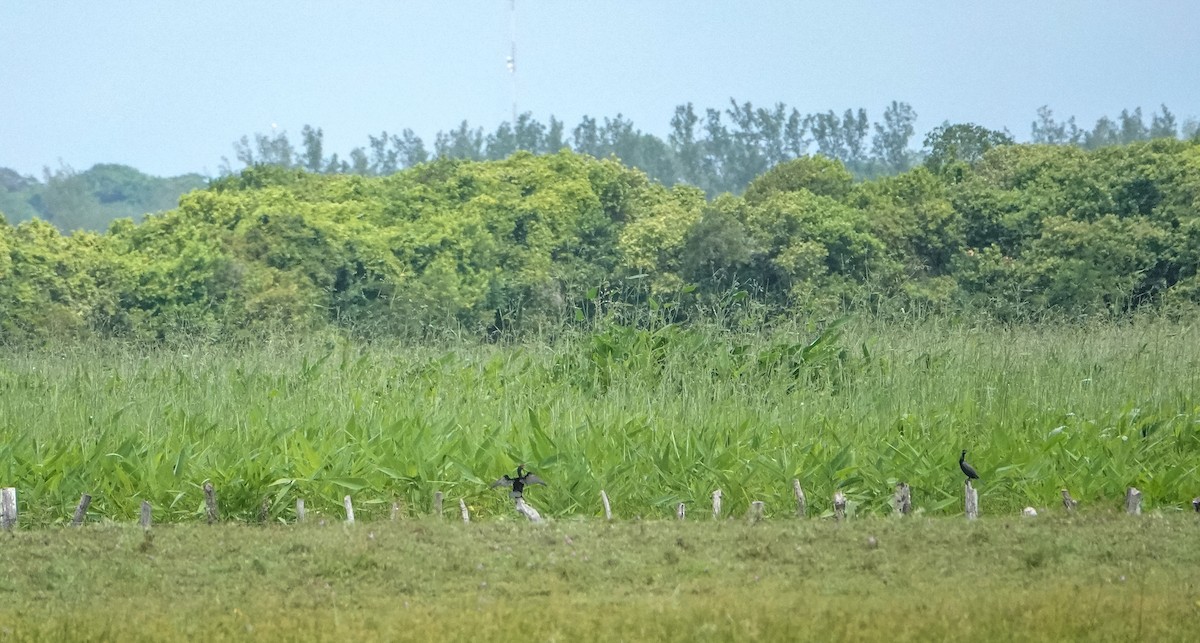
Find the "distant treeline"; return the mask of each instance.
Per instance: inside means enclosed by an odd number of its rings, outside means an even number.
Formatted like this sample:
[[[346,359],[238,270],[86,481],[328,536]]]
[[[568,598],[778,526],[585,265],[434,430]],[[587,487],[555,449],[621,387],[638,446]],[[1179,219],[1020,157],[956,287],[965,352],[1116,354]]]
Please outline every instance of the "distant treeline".
[[[37,218],[54,224],[60,231],[87,230],[104,230],[114,220],[124,218],[140,218],[143,214],[176,208],[181,195],[207,185],[208,179],[198,173],[166,178],[150,176],[128,166],[113,164],[98,164],[80,173],[68,166],[44,170],[42,179],[22,175],[12,169],[0,167],[0,210],[12,223]]]
[[[931,150],[928,136],[916,150],[912,147],[917,113],[908,103],[893,101],[884,110],[882,119],[872,122],[864,108],[806,114],[780,103],[765,108],[731,99],[728,108],[699,111],[690,103],[676,107],[666,140],[645,132],[621,115],[601,120],[586,116],[568,132],[564,123],[551,116],[546,124],[526,112],[515,123],[503,122],[491,133],[463,121],[456,129],[438,132],[431,149],[410,129],[368,137],[368,145],[352,149],[346,158],[326,154],[323,129],[304,125],[298,145],[284,132],[246,136],[234,144],[237,165],[244,168],[263,164],[306,169],[311,172],[381,176],[436,158],[475,160],[501,160],[520,150],[543,155],[567,149],[599,158],[614,157],[668,186],[683,183],[702,188],[710,198],[724,192],[741,193],[753,179],[780,163],[811,154],[838,160],[859,180],[898,174],[920,164]],[[1117,118],[1101,117],[1090,130],[1079,127],[1074,116],[1059,122],[1048,105],[1040,108],[1031,126],[1031,143],[1080,146],[1087,150],[1160,138],[1193,138],[1200,132],[1200,123],[1191,119],[1181,125],[1165,104],[1147,120],[1141,108],[1122,110]],[[232,175],[236,166],[225,158],[223,172]],[[1007,130],[995,133],[1009,143],[1016,141]]]
[[[698,316],[715,323],[863,309],[883,316],[929,311],[1016,320],[1042,316],[1121,315],[1140,309],[1190,310],[1200,302],[1200,141],[1159,140],[1087,150],[1067,145],[1012,144],[1004,134],[969,125],[953,125],[931,132],[923,165],[899,174],[857,182],[840,160],[808,155],[780,162],[751,181],[742,194],[707,199],[703,189],[680,183],[670,187],[618,162],[565,151],[540,156],[520,151],[499,162],[440,158],[382,177],[328,174],[257,164],[183,197],[179,208],[142,221],[117,220],[105,234],[81,232],[65,236],[47,222],[0,224],[0,343],[71,337],[217,338],[338,329],[373,336],[420,336],[452,329],[485,337],[560,329],[610,315],[636,323],[647,318],[683,322]]]
[[[622,115],[600,121],[586,116],[570,131],[552,115],[546,124],[527,113],[489,133],[464,121],[455,129],[438,132],[431,148],[410,129],[368,137],[368,145],[352,149],[346,157],[326,153],[323,129],[304,125],[297,143],[284,131],[244,137],[234,144],[236,160],[222,159],[221,172],[226,176],[259,164],[302,169],[316,173],[385,176],[432,159],[501,160],[520,150],[544,155],[567,149],[599,158],[614,157],[669,187],[681,183],[701,188],[710,198],[727,191],[739,195],[754,178],[780,163],[811,154],[838,160],[859,180],[898,174],[924,162],[934,151],[930,145],[949,122],[927,134],[920,148],[913,148],[915,110],[906,103],[894,101],[884,109],[882,120],[872,122],[864,108],[804,114],[781,103],[766,108],[731,100],[728,108],[699,111],[690,103],[676,107],[666,140],[642,131]],[[66,166],[45,172],[42,180],[0,167],[0,210],[12,223],[39,217],[62,230],[104,230],[112,220],[175,208],[180,195],[205,185],[208,179],[198,174],[167,178],[151,177],[125,165],[101,164],[80,173]],[[1048,107],[1040,108],[1031,126],[1030,142],[1095,148],[1162,138],[1194,138],[1200,126],[1193,118],[1180,125],[1165,105],[1146,119],[1141,108],[1122,110],[1118,118],[1101,117],[1090,130],[1078,127],[1074,117],[1059,122]],[[990,142],[1014,142],[1009,131],[986,132]]]

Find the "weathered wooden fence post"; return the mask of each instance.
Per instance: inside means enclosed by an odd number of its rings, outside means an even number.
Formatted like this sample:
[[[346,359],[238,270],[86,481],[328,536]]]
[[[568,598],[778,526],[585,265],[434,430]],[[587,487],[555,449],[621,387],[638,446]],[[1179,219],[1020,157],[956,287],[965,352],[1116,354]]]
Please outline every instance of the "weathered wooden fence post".
[[[81,526],[86,518],[86,514],[92,498],[90,494],[84,493],[82,495],[78,505],[72,517],[71,526],[76,527]]]
[[[896,485],[893,500],[893,504],[894,514],[904,516],[911,513],[911,490],[907,483],[901,482]]]
[[[978,518],[979,512],[978,496],[977,491],[972,485],[969,478],[965,484],[965,513],[968,520],[973,520]]]
[[[1142,493],[1134,487],[1130,487],[1127,491],[1125,502],[1125,508],[1127,513],[1131,515],[1141,515],[1142,511]]]
[[[720,489],[716,489],[712,494],[712,511],[714,519],[719,519],[721,516],[721,506],[722,492]]]
[[[17,526],[18,518],[18,509],[16,488],[4,488],[0,490],[0,526],[5,530],[11,531]]]
[[[355,519],[351,496],[349,495],[345,495],[343,501],[347,524],[354,524]]]
[[[793,491],[796,502],[796,516],[802,518],[806,516],[807,507],[805,494],[798,479],[793,479]]]
[[[686,516],[686,512],[685,503],[680,502],[677,506],[676,510],[676,514],[677,520],[685,520]]]
[[[1062,488],[1061,493],[1064,507],[1068,513],[1074,512],[1078,506],[1078,501],[1072,498],[1067,488]]]
[[[461,517],[464,523],[469,523],[470,519],[467,504],[466,506],[465,500],[460,498],[459,502],[460,510]]]
[[[434,497],[434,503],[433,510],[435,515],[439,518],[443,518],[443,494],[440,490],[435,492]]]
[[[763,518],[764,505],[764,501],[753,501],[751,504],[750,510],[748,515],[749,521],[752,524],[760,522]]]
[[[539,513],[531,506],[526,503],[522,497],[518,496],[515,500],[515,505],[517,512],[525,516],[532,522],[541,522],[542,519]]]
[[[139,521],[139,526],[144,530],[149,530],[152,524],[152,507],[150,502],[146,500],[142,500]]]
[[[600,494],[604,510],[605,518],[606,521],[611,521],[612,517],[611,508],[608,496],[604,490],[601,490]]]
[[[306,519],[306,515],[305,502],[303,498],[296,498],[296,519],[297,523],[303,523]]]
[[[845,520],[846,498],[842,491],[839,490],[834,493],[833,500],[835,515],[835,520],[840,521]]]
[[[203,490],[205,498],[207,520],[208,524],[214,524],[219,521],[219,515],[217,499],[215,489],[211,481],[207,480],[203,484]]]

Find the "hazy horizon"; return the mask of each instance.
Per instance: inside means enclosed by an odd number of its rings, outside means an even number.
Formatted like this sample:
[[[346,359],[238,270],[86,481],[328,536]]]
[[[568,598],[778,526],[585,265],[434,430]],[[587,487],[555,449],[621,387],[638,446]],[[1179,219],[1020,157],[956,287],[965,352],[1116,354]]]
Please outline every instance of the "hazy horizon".
[[[941,122],[973,122],[1027,140],[1038,106],[1049,105],[1060,120],[1075,115],[1080,128],[1139,105],[1148,115],[1164,103],[1180,121],[1200,115],[1200,84],[1190,81],[1200,60],[1200,4],[1156,1],[1131,6],[1114,2],[1009,2],[999,7],[966,5],[939,0],[906,7],[860,2],[764,2],[749,6],[679,2],[583,4],[528,0],[515,0],[517,108],[543,121],[554,115],[571,129],[584,115],[600,118],[622,114],[645,131],[665,138],[675,105],[691,102],[698,108],[727,108],[730,97],[762,107],[780,102],[806,113],[865,108],[875,121],[892,99],[912,104],[918,114],[913,145]],[[196,172],[213,176],[240,136],[283,129],[297,143],[303,124],[324,129],[326,150],[343,154],[381,132],[412,128],[430,147],[437,132],[467,122],[490,131],[513,114],[513,82],[505,63],[510,50],[510,0],[427,3],[362,2],[350,7],[265,0],[246,7],[224,0],[200,6],[149,2],[97,3],[75,1],[0,5],[0,24],[6,29],[0,83],[8,91],[0,105],[0,165],[40,177],[42,168],[117,163],[162,176]]]

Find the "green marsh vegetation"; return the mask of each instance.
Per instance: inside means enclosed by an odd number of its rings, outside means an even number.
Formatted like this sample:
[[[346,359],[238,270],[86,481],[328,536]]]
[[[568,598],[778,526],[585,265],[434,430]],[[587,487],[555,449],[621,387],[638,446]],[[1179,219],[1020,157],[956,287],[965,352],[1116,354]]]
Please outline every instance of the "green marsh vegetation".
[[[486,163],[438,159],[386,177],[328,176],[259,165],[185,196],[175,211],[66,236],[40,221],[0,225],[0,484],[19,489],[22,527],[5,539],[0,592],[0,639],[173,638],[218,638],[525,638],[530,615],[550,624],[542,638],[709,639],[1179,639],[1196,610],[1194,516],[1180,514],[1196,491],[1200,459],[1200,350],[1194,313],[1200,301],[1200,144],[1170,140],[1095,150],[986,141],[987,145],[895,176],[858,183],[837,160],[807,156],[774,166],[738,196],[658,183],[619,163],[566,152]],[[504,493],[486,485],[522,461],[549,482],[528,494],[550,525],[518,522]],[[983,519],[963,521],[958,453],[966,447],[978,472]],[[900,521],[882,518],[895,482],[909,482],[918,516]],[[469,503],[475,523],[430,517],[433,492]],[[204,480],[215,483],[226,526],[200,526]],[[1136,520],[1114,513],[1127,486],[1142,489],[1149,515]],[[94,496],[86,529],[61,529],[84,491]],[[804,483],[813,520],[792,519],[791,479]],[[849,497],[849,522],[820,520],[835,489]],[[130,527],[144,499],[154,504],[156,525],[149,539]],[[730,521],[701,521],[714,488],[722,488]],[[753,500],[765,501],[768,520],[752,528],[740,519]],[[1083,504],[1078,516],[1055,513],[1063,486]],[[340,526],[344,495],[353,496],[360,525]],[[311,525],[289,525],[296,498],[306,499]],[[601,488],[612,498],[616,524],[599,521]],[[663,522],[682,501],[693,521]],[[1043,510],[1034,522],[1015,518],[1026,504]],[[402,500],[404,521],[386,521],[393,500]],[[269,524],[251,527],[266,498]]]
[[[924,512],[953,513],[959,500],[956,455],[965,447],[980,474],[984,513],[1050,503],[1063,486],[1087,504],[1109,500],[1136,484],[1151,506],[1180,506],[1193,496],[1198,454],[1196,312],[1200,299],[1200,142],[1165,139],[1085,150],[1070,146],[1013,144],[984,136],[968,155],[959,144],[970,131],[941,132],[948,146],[935,161],[895,176],[858,182],[837,159],[808,155],[777,164],[754,179],[740,196],[653,181],[639,170],[565,150],[540,156],[521,151],[497,162],[439,158],[387,176],[324,175],[260,164],[186,195],[176,210],[113,225],[105,232],[64,235],[40,220],[0,227],[0,480],[20,489],[29,525],[61,522],[84,490],[95,496],[94,517],[127,518],[148,498],[162,521],[194,519],[202,481],[212,479],[230,518],[250,518],[267,497],[272,519],[286,519],[297,496],[327,513],[349,492],[366,518],[403,498],[409,514],[423,514],[435,489],[467,501],[484,517],[507,511],[505,499],[483,492],[486,483],[524,461],[553,483],[532,499],[551,516],[594,516],[604,488],[623,517],[664,515],[679,502],[702,503],[720,486],[732,512],[759,498],[776,516],[787,512],[791,478],[800,478],[818,509],[836,488],[850,497],[852,513],[883,513],[891,485],[906,480]]]
[[[0,369],[0,479],[20,490],[25,525],[64,523],[82,492],[93,494],[92,519],[133,520],[143,499],[152,501],[158,522],[199,520],[204,479],[213,480],[228,518],[252,520],[264,498],[270,499],[272,520],[292,519],[295,498],[304,498],[310,510],[340,518],[342,496],[352,494],[360,518],[382,518],[397,497],[410,515],[427,515],[435,489],[467,503],[484,520],[512,511],[504,495],[486,485],[524,461],[551,484],[533,491],[531,502],[551,517],[600,516],[599,492],[606,489],[620,518],[669,516],[680,501],[699,511],[715,488],[723,489],[727,511],[741,516],[752,500],[764,500],[770,517],[792,512],[791,479],[800,478],[817,513],[827,510],[834,489],[848,495],[851,515],[886,514],[892,486],[902,480],[913,486],[915,508],[934,515],[959,513],[962,499],[957,453],[966,447],[983,479],[979,484],[983,514],[1015,514],[1021,507],[1054,505],[1063,486],[1087,507],[1118,506],[1126,486],[1141,488],[1150,508],[1183,508],[1193,496],[1200,459],[1200,339],[1192,323],[1149,317],[1124,323],[981,326],[930,320],[909,324],[854,318],[822,324],[783,323],[749,332],[665,324],[641,329],[607,324],[536,340],[492,344],[455,337],[416,344],[358,341],[336,338],[150,348],[111,343],[8,351]]]

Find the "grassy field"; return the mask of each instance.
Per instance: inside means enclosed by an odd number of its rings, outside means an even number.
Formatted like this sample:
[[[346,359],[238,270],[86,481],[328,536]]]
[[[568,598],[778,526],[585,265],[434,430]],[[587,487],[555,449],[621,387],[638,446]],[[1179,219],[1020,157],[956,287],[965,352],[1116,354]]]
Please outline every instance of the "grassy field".
[[[134,526],[110,524],[20,531],[0,539],[0,641],[150,640],[629,641],[869,640],[892,641],[1192,641],[1200,611],[1200,524],[1194,515],[1156,513],[1136,518],[1097,511],[1069,517],[1055,511],[1035,518],[863,518],[839,524],[826,520],[777,519],[751,526],[742,521],[637,521],[561,520],[539,526],[506,518],[469,524],[431,519],[340,525],[168,525],[154,528],[150,539]]]
[[[1003,328],[931,321],[909,327],[854,320],[841,327],[801,327],[744,333],[670,326],[641,331],[611,326],[518,345],[455,341],[419,346],[325,340],[164,349],[108,345],[6,351],[0,355],[0,485],[19,488],[23,526],[49,526],[67,521],[82,492],[94,495],[90,519],[134,520],[143,498],[152,501],[159,522],[189,522],[202,516],[202,481],[214,481],[227,519],[253,519],[266,497],[272,520],[290,521],[296,497],[304,497],[311,511],[340,516],[341,498],[352,493],[360,519],[382,518],[397,497],[409,516],[427,515],[434,490],[443,490],[452,508],[460,497],[484,520],[512,511],[504,495],[486,484],[525,461],[551,484],[535,494],[537,508],[553,517],[598,516],[600,489],[608,490],[618,517],[668,518],[678,502],[705,506],[713,489],[722,488],[728,512],[742,516],[752,500],[765,500],[768,517],[791,512],[791,479],[800,478],[817,513],[828,511],[833,491],[843,490],[855,515],[885,514],[893,484],[908,481],[918,510],[935,515],[962,511],[958,452],[965,447],[981,475],[980,498],[984,515],[1013,514],[1025,505],[1048,506],[1065,486],[1087,507],[1118,507],[1126,486],[1139,486],[1149,508],[1184,507],[1200,490],[1200,336],[1195,325],[1153,319],[1125,323]]]

